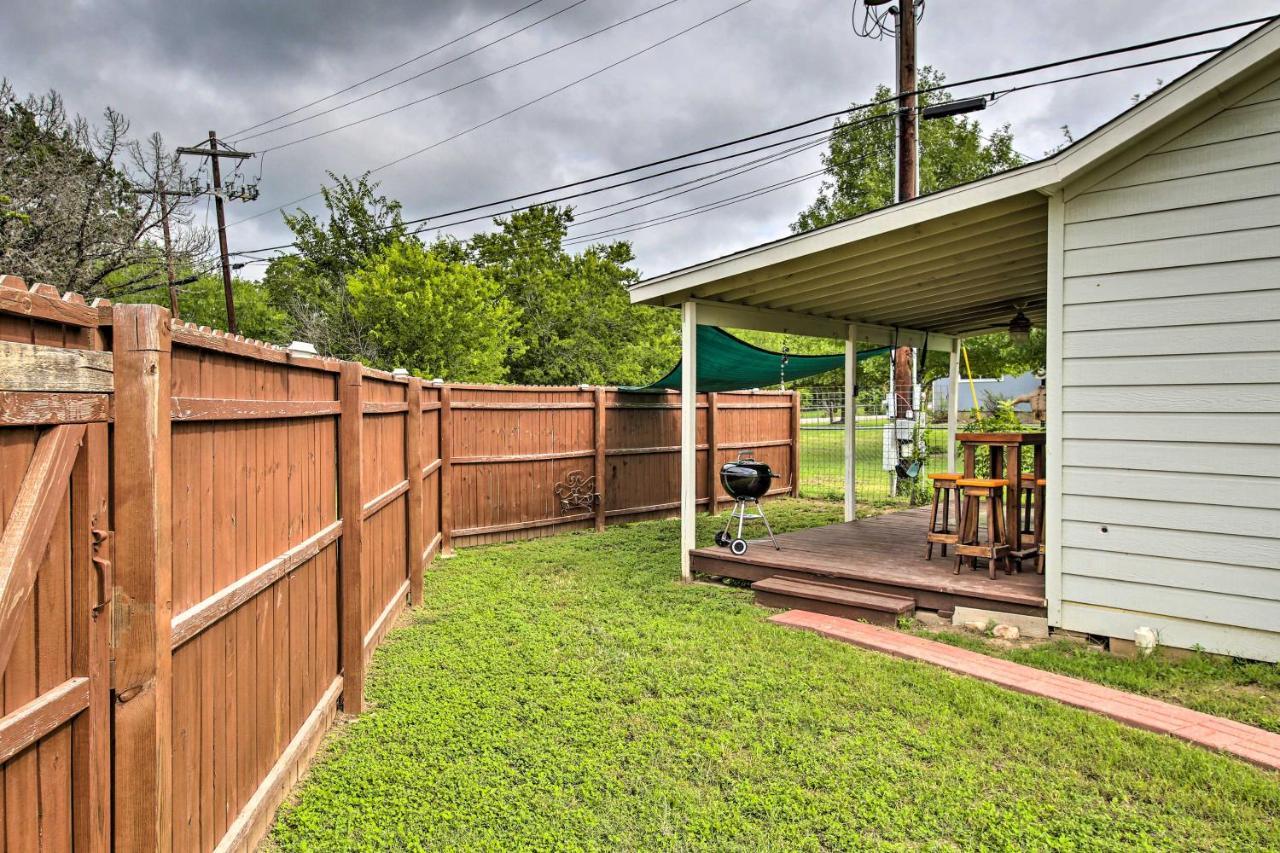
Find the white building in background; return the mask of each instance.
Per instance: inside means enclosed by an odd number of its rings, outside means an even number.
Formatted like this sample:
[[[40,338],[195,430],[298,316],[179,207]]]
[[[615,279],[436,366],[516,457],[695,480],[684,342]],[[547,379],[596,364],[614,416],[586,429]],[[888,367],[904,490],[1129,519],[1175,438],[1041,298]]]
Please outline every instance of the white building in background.
[[[984,408],[989,397],[1008,400],[1034,392],[1040,386],[1040,378],[1030,371],[1020,375],[997,378],[975,378],[970,381],[962,376],[957,384],[959,388],[958,406],[961,413],[970,411],[975,407]],[[929,406],[931,411],[947,412],[950,396],[950,377],[944,377],[933,381]],[[1031,413],[1030,403],[1016,404],[1015,409],[1021,412]],[[976,405],[973,396],[974,392],[977,396]]]

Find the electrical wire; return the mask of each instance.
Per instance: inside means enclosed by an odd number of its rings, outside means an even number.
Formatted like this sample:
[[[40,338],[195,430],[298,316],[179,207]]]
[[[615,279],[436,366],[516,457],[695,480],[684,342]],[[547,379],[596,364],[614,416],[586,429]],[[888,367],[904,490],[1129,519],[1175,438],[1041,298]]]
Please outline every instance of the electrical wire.
[[[551,199],[543,199],[521,206],[507,209],[498,213],[492,212],[427,227],[426,223],[434,219],[445,218],[441,215],[405,220],[403,224],[424,223],[423,227],[416,230],[415,234],[427,230],[441,230],[475,222],[491,219],[496,215],[508,214],[546,205],[555,204],[604,192],[655,178],[736,158],[815,136],[829,136],[833,131],[829,129],[821,129],[782,141],[693,163],[679,165],[663,171]],[[894,114],[872,116],[859,120],[856,124],[891,120]]]
[[[246,140],[277,132],[332,113],[381,94],[446,67],[520,34],[579,6],[589,0],[576,0],[568,5],[519,29],[451,59],[384,87],[313,114],[279,126],[239,138]],[[276,150],[333,133],[374,119],[457,90],[533,60],[552,53],[656,10],[652,9],[522,61],[449,88],[358,120],[265,149],[269,151]],[[679,1],[668,0],[663,6]]]
[[[703,148],[553,187],[509,197],[487,203],[440,213],[419,219],[440,218],[498,206],[610,178],[763,138],[810,124],[897,101],[900,96],[892,96],[830,112]],[[1181,40],[1275,20],[1277,15],[1241,21],[1136,44],[1020,68],[917,89],[904,95],[931,93],[1025,74],[1127,52],[1133,52]],[[530,105],[556,92],[552,92],[479,125],[372,169],[370,174],[388,168]],[[1206,50],[1077,75],[1052,82],[1059,82],[1171,61],[1214,51]],[[315,192],[234,222],[232,226],[307,200],[321,194]],[[290,247],[291,243],[258,251]]]
[[[563,245],[579,245],[585,243],[596,242],[602,237],[612,237],[643,230],[683,219],[729,206],[783,189],[823,175],[826,170],[821,169],[723,199],[660,217],[587,235],[579,235],[565,241]]]
[[[589,213],[639,200],[650,196],[696,183],[701,185],[694,186],[611,213],[585,219],[577,218],[569,225],[570,230],[591,222],[597,221],[687,194],[758,169],[827,143],[842,127],[831,131],[826,138],[822,138],[764,157],[687,181],[669,186],[646,194],[581,212]],[[995,141],[992,134],[979,134],[988,144]],[[714,180],[705,180],[727,172],[734,172]],[[856,159],[856,163],[860,164],[870,155],[864,155]],[[1026,156],[1015,150],[1014,152],[1025,161],[1030,161]]]
[[[1046,80],[993,91],[988,96],[993,99],[1013,93],[1059,83],[1075,81],[1105,74],[1134,69],[1179,60],[1219,53],[1229,46],[1220,46],[1149,60]]]
[[[829,141],[830,135],[776,153],[668,186],[610,204],[575,212],[575,218],[572,227],[609,218],[708,187],[739,176],[825,144]],[[579,218],[579,214],[587,214],[640,201],[642,198],[650,200],[598,216]],[[651,198],[676,189],[680,190],[658,198]]]
[[[377,79],[462,41],[545,1],[543,0],[533,0],[512,11],[479,27],[371,76],[291,110],[229,134],[229,138],[233,139],[247,132],[290,116]]]
[[[483,128],[619,66],[700,28],[748,4],[753,0],[740,0],[733,5],[610,63],[488,119],[445,137],[375,168],[368,170],[367,174],[374,174]],[[235,225],[314,197],[322,193],[318,191],[231,223]]]
[[[566,241],[566,245],[584,242],[593,238],[615,233],[620,234],[635,230],[645,230],[637,227],[651,223],[661,224],[660,220],[684,218],[679,215],[704,208],[713,208],[717,206],[726,206],[725,202],[733,203],[753,194],[764,194],[782,186],[805,181],[827,172],[826,167],[789,178],[782,181],[749,190],[701,204],[694,207],[627,224],[612,226],[591,234],[579,234]],[[892,153],[892,144],[879,150],[867,151],[854,158],[849,165],[860,166],[868,159],[880,153]],[[704,187],[695,187],[670,194],[667,199],[699,190]],[[593,220],[580,220],[569,224],[570,229],[580,227],[583,223]],[[770,165],[770,163],[762,163],[738,174],[740,174]],[[634,207],[643,207],[653,202],[648,202]],[[773,162],[783,159],[780,155]]]

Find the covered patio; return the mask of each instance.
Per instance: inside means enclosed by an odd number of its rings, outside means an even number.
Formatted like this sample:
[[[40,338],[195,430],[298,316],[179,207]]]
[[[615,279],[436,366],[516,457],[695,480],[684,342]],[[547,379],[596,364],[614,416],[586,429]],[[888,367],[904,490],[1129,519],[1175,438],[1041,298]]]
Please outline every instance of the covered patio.
[[[697,328],[705,325],[782,332],[841,340],[845,348],[844,396],[849,406],[856,394],[856,353],[883,346],[908,346],[949,353],[952,387],[960,380],[960,344],[966,337],[1006,329],[1019,310],[1042,328],[1047,321],[1050,198],[1035,188],[1043,179],[1035,163],[989,180],[891,207],[840,224],[777,241],[641,282],[632,291],[632,301],[678,308],[682,311],[682,509],[682,576],[688,580],[694,572],[752,581],[762,602],[849,615],[887,623],[919,607],[948,614],[957,606],[1041,616],[1047,613],[1045,576],[1036,574],[1034,560],[1026,560],[1016,574],[956,569],[955,556],[925,558],[928,507],[857,521],[856,430],[844,430],[844,523],[785,534],[777,551],[762,541],[739,557],[720,547],[696,548],[694,538],[696,503],[696,413],[688,404],[697,389]],[[946,470],[961,470],[957,447],[958,395],[952,394],[947,414]]]

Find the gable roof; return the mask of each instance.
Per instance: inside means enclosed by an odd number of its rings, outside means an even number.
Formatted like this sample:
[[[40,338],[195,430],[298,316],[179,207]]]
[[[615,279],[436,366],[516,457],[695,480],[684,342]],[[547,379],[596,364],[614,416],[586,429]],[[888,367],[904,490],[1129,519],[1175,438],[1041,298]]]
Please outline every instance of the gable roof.
[[[1174,126],[1179,118],[1221,102],[1225,92],[1267,64],[1280,60],[1280,19],[1259,28],[1053,156],[973,182],[873,211],[820,229],[783,238],[643,280],[631,288],[631,301],[670,306],[692,299],[711,300],[841,320],[958,334],[976,332],[1006,321],[1014,306],[1023,307],[1033,319],[1043,323],[1047,250],[1047,196],[1148,145],[1153,137]]]

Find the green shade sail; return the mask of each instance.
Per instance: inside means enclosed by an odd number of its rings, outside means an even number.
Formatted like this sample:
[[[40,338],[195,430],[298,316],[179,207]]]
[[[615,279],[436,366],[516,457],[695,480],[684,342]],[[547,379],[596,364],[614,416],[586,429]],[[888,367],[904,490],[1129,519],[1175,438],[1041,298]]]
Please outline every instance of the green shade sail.
[[[697,391],[702,392],[734,391],[778,385],[785,373],[786,380],[792,381],[844,368],[845,355],[790,355],[762,349],[735,337],[719,327],[698,325],[696,339],[697,365]],[[648,386],[624,387],[618,390],[636,392],[681,389],[681,363],[678,362],[665,376]],[[859,361],[889,352],[888,346],[857,353]]]

